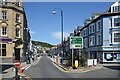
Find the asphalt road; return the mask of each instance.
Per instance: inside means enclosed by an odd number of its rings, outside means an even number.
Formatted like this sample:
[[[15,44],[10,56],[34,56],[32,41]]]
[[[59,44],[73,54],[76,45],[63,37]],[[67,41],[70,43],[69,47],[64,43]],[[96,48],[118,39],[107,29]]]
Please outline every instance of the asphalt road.
[[[120,66],[114,68],[113,66],[113,68],[105,67],[99,70],[96,70],[83,73],[76,73],[64,72],[60,70],[55,66],[53,64],[51,60],[45,55],[43,55],[40,60],[41,61],[37,63],[39,64],[37,64],[33,66],[32,66],[25,71],[24,72],[25,75],[30,77],[33,78],[117,78],[119,77],[120,67]]]
[[[24,72],[24,74],[32,78],[71,78],[72,76],[59,70],[59,69],[54,66],[50,59],[47,58],[47,56],[43,55],[40,60],[40,62],[36,65],[31,67],[27,70]]]

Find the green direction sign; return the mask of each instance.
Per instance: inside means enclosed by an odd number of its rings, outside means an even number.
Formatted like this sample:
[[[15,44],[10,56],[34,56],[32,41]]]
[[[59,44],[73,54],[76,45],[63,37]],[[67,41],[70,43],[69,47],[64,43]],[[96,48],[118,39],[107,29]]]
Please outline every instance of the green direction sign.
[[[83,38],[79,36],[70,36],[70,46],[71,50],[73,48],[82,48],[83,42]]]

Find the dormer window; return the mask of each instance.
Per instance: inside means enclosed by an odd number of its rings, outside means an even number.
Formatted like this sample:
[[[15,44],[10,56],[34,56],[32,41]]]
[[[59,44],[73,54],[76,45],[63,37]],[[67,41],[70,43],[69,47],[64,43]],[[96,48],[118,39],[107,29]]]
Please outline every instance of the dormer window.
[[[120,11],[120,6],[114,6],[113,8],[113,12],[117,12]]]

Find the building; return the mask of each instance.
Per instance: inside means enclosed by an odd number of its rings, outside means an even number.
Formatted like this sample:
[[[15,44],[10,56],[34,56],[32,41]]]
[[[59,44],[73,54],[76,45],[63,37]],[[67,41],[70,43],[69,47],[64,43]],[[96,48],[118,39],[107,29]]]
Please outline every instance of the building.
[[[84,27],[81,28],[80,33],[80,34],[83,38],[83,47],[82,51],[83,51],[87,54],[87,58],[90,59],[98,59],[102,62],[120,62],[120,1],[119,1],[117,2],[116,2],[112,5],[111,5],[109,10],[106,12],[101,14],[97,13],[94,13],[92,17],[86,20],[85,21]]]
[[[108,62],[120,62],[120,1],[116,1],[118,2],[113,3],[107,11],[103,13],[93,13],[91,18],[85,19],[84,26],[78,26],[70,36],[82,36],[83,38],[83,48],[81,49],[74,49],[74,55],[75,53],[78,57],[79,54],[79,57],[81,53],[83,53],[85,54],[87,59],[96,59],[101,60],[99,61],[103,63]],[[65,40],[64,46],[65,44],[64,48],[65,46],[65,52],[68,52],[68,50],[70,46],[69,47],[70,43],[69,45],[69,38],[66,42]],[[70,52],[68,53],[71,53],[71,50],[69,50]]]
[[[23,3],[23,0],[12,0],[11,2],[7,2],[7,0],[2,0],[0,3],[0,15],[1,13],[0,18],[0,58],[2,59],[2,63],[13,63],[14,59],[22,61],[25,60],[25,54],[26,56],[25,52],[26,54],[25,48],[26,44],[25,44],[27,40],[24,38],[30,39],[30,36],[29,31],[27,31],[28,35],[24,35],[26,32],[26,28],[28,27],[27,24],[27,20],[25,14]]]

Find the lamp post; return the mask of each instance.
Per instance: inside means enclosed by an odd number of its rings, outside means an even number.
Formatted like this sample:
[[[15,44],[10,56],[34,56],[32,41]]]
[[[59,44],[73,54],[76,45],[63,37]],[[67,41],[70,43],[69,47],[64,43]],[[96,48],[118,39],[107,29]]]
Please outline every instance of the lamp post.
[[[26,39],[25,45],[26,49],[26,64],[30,63],[29,60],[29,56],[28,43],[28,33],[29,29],[27,27],[23,29],[25,29],[25,31],[26,37],[25,35]]]
[[[55,8],[52,13],[55,14],[56,14],[56,10],[59,10],[61,14],[61,51],[63,55],[64,58],[64,54],[63,45],[63,10],[62,12],[61,8]]]

